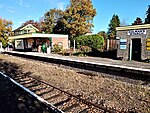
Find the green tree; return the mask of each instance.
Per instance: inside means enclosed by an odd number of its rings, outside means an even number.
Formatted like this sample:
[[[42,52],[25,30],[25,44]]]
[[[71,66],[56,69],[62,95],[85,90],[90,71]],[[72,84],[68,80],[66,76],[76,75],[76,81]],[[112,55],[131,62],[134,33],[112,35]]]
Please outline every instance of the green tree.
[[[104,38],[96,34],[97,35],[93,35],[83,36],[75,37],[77,48],[81,48],[83,46],[87,46],[93,48],[91,49],[102,50],[103,49],[104,43]]]
[[[139,25],[143,24],[142,19],[138,17],[137,17],[135,21],[133,21],[135,22],[131,24],[133,25]]]
[[[146,12],[145,24],[150,24],[150,5],[148,5],[148,10]]]
[[[105,39],[107,39],[107,33],[104,31],[99,31],[101,32],[96,33],[101,36]]]
[[[42,30],[47,33],[53,33],[53,29],[59,20],[61,17],[62,19],[63,11],[61,10],[56,9],[52,9],[48,11],[44,14],[44,18],[42,24]]]
[[[93,8],[92,1],[90,0],[70,0],[70,4],[64,12],[63,21],[63,22],[67,28],[68,30],[69,37],[72,38],[77,36],[82,35],[86,33],[90,32],[93,26],[93,19],[96,14],[96,9]]]
[[[111,20],[110,19],[109,29],[108,27],[108,31],[107,35],[108,33],[108,38],[115,38],[116,36],[116,27],[119,27],[120,25],[120,21],[119,16],[114,14]]]
[[[8,36],[12,35],[12,21],[4,19],[0,17],[0,40],[2,43],[4,48],[7,46],[8,42]]]

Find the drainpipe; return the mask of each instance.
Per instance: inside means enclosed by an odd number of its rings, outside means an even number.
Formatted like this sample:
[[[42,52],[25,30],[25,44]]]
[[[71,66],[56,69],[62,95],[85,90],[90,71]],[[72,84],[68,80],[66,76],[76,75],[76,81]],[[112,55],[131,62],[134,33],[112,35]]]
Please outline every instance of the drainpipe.
[[[130,39],[130,57],[129,59],[131,62],[132,58],[132,39]]]

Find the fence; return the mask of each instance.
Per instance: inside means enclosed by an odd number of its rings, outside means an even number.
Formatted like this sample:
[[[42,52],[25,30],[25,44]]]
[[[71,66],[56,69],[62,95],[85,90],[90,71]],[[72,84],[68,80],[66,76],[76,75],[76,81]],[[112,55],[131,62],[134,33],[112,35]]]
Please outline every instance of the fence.
[[[116,43],[116,39],[106,39],[104,42],[104,50],[112,50],[117,49]]]

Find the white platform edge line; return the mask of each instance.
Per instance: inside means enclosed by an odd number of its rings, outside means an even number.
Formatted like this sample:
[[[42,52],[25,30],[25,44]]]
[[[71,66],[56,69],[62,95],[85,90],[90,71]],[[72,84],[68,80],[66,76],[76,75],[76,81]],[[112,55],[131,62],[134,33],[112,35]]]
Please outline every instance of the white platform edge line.
[[[60,60],[66,60],[73,61],[81,63],[86,63],[99,65],[103,66],[116,67],[124,69],[131,69],[135,70],[140,71],[150,72],[150,69],[146,69],[134,67],[124,66],[118,65],[106,64],[102,63],[98,63],[94,62],[86,61],[77,60],[69,58],[62,58],[58,57],[60,58],[51,56],[45,56],[33,54],[32,55],[28,53],[21,53],[13,51],[11,52],[14,53],[21,54],[25,55],[23,54],[27,55],[40,57],[47,58],[52,58]]]
[[[18,83],[14,80],[5,74],[1,72],[0,73],[0,74],[4,76],[6,78],[7,76],[10,80],[11,81],[15,84],[20,87],[24,90],[29,93],[33,96],[38,100],[51,106],[52,106],[53,111],[55,109],[56,109],[61,112],[64,113],[64,112],[54,106],[50,103],[39,96],[33,92],[26,88],[22,85]]]

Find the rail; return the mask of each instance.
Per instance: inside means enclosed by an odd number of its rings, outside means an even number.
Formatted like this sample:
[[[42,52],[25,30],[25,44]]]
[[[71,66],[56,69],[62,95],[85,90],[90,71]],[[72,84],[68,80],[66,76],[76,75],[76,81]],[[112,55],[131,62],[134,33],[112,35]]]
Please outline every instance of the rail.
[[[33,77],[29,75],[25,74],[26,75],[20,76],[20,75],[12,78],[16,80],[18,80],[16,79],[20,80],[24,78],[25,77],[29,77],[29,80],[32,79],[36,81],[37,83],[41,84],[41,83],[51,87],[51,88],[55,89],[59,91],[63,94],[67,95],[69,99],[70,97],[71,99],[71,97],[75,99],[81,103],[82,104],[84,104],[90,107],[94,107],[95,109],[99,109],[103,111],[105,113],[120,113],[122,112],[117,110],[110,108],[112,109],[104,107],[88,101],[79,97],[76,95],[74,95],[68,92],[54,86],[42,80],[38,79],[35,77]],[[8,68],[11,69],[11,72],[17,72],[17,70],[11,67]],[[8,65],[3,64],[4,67],[6,67],[5,70],[7,67]],[[91,108],[87,108],[85,109],[89,109]],[[44,101],[45,103],[45,100],[41,100]],[[31,82],[32,83],[30,80],[29,83]],[[32,87],[34,86],[33,84]],[[21,84],[23,84],[22,82]]]

